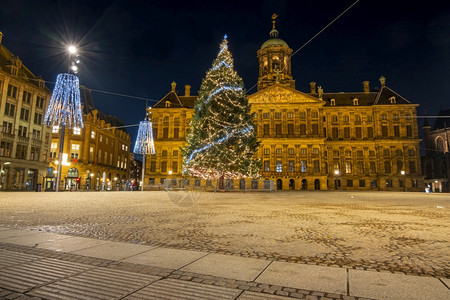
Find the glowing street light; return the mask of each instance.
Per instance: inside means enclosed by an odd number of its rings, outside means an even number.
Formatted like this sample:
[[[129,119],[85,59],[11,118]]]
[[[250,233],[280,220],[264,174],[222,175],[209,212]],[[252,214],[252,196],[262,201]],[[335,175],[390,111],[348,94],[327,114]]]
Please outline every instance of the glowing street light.
[[[64,141],[66,125],[70,128],[75,127],[84,127],[83,120],[83,115],[81,109],[81,101],[79,85],[79,80],[76,74],[78,69],[77,65],[79,62],[78,55],[76,55],[77,49],[73,46],[69,46],[68,49],[70,62],[69,65],[69,69],[67,73],[58,74],[55,86],[45,115],[43,121],[44,125],[56,127],[60,127],[59,156],[57,166],[56,191],[59,191],[62,172],[62,166],[67,160],[67,153],[65,158],[64,156]]]
[[[339,170],[335,170],[334,173],[335,175],[339,175],[340,173],[340,171]]]
[[[72,45],[71,44],[68,48],[69,53],[71,54],[75,54],[77,51],[76,47]]]
[[[404,192],[405,191],[406,193],[406,180],[403,179]],[[400,172],[402,176],[405,176],[406,172],[403,170]]]

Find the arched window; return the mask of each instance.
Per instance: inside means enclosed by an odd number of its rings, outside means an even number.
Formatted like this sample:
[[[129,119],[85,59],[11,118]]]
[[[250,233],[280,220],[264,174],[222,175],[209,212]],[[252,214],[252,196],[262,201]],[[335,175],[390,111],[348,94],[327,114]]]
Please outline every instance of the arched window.
[[[359,106],[359,102],[358,98],[354,98],[353,101],[353,105],[357,106],[358,104]]]
[[[438,137],[435,139],[436,149],[443,152],[444,152],[444,143],[442,137]]]
[[[55,169],[53,167],[49,167],[51,168],[48,168],[46,173],[46,177],[53,177],[51,178],[55,177],[55,172],[54,174]]]
[[[78,171],[76,168],[72,168],[68,170],[67,178],[68,177],[76,177],[74,178],[78,177],[79,172]]]

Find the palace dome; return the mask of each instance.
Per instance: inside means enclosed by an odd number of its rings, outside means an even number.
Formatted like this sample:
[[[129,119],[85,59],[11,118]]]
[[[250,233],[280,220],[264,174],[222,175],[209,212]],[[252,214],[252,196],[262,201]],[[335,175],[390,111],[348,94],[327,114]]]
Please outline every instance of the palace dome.
[[[272,29],[270,33],[270,36],[271,38],[263,43],[260,49],[262,49],[273,46],[284,46],[289,47],[287,43],[283,40],[278,38],[278,32],[276,29]]]

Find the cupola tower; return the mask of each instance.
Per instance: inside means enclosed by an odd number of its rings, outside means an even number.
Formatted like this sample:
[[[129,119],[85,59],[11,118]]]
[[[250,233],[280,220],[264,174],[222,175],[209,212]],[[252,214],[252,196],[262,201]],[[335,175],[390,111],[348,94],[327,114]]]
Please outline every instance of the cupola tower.
[[[259,63],[258,91],[278,83],[279,84],[287,86],[291,88],[295,88],[295,80],[293,80],[291,70],[291,55],[293,50],[290,48],[284,40],[278,38],[279,33],[276,29],[276,21],[277,15],[273,13],[272,18],[273,27],[270,33],[270,37],[261,47],[257,52],[257,56]]]

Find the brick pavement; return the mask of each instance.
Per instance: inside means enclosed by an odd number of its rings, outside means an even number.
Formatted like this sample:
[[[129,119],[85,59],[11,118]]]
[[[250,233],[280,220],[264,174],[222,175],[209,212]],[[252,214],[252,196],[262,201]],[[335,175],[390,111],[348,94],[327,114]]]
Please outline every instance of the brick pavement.
[[[177,270],[91,257],[69,253],[65,253],[28,246],[0,242],[0,263],[3,269],[0,273],[0,299],[130,299],[237,299],[241,300],[262,299],[272,300],[295,299],[338,299],[349,300],[366,298],[335,294],[260,283],[254,281],[238,280]]]

